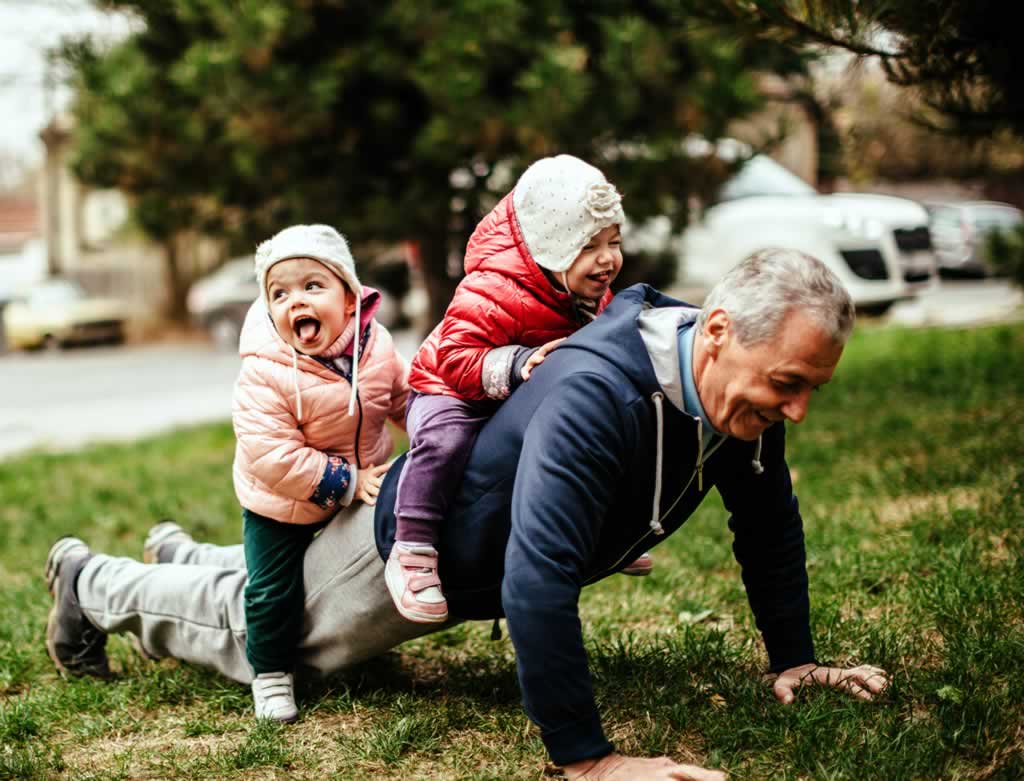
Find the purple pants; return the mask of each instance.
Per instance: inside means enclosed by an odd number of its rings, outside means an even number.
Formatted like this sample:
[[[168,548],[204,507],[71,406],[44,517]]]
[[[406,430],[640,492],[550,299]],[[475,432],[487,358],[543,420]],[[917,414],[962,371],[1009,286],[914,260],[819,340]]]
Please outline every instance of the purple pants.
[[[480,429],[496,410],[496,403],[489,401],[465,401],[451,396],[413,393],[407,402],[406,427],[410,442],[407,459],[398,483],[396,505],[396,541],[436,544],[439,528],[460,485],[467,460]]]

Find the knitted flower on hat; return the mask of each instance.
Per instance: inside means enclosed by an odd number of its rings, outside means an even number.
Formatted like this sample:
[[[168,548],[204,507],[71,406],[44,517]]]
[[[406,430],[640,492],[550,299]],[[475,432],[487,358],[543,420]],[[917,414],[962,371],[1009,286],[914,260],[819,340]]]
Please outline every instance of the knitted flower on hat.
[[[553,272],[566,271],[594,235],[612,225],[621,225],[625,218],[621,205],[622,197],[600,170],[569,154],[540,159],[529,167],[519,179],[513,192],[513,207],[528,250],[538,265]]]
[[[315,224],[311,225],[295,225],[284,229],[259,245],[255,254],[255,272],[263,300],[269,310],[266,287],[266,279],[270,268],[280,261],[296,258],[311,258],[326,266],[342,280],[358,299],[362,294],[362,288],[355,270],[354,262],[346,239],[333,227]]]

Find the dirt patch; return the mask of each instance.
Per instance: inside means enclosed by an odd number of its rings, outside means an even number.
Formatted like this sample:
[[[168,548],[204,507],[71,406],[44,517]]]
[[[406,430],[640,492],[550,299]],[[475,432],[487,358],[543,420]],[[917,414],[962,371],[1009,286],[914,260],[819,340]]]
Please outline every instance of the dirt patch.
[[[951,512],[964,509],[971,510],[980,510],[983,492],[975,488],[956,488],[946,493],[910,495],[893,498],[875,505],[874,515],[881,524],[892,527],[902,526],[916,516],[929,512]],[[863,505],[864,499],[858,499],[856,505]]]

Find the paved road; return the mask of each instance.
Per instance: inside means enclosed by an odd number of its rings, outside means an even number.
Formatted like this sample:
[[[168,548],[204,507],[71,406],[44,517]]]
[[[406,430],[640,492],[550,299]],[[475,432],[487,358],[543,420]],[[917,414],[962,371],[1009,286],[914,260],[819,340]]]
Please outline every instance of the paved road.
[[[0,459],[33,447],[62,450],[99,440],[127,440],[182,426],[230,418],[232,388],[240,359],[203,344],[175,344],[68,350],[55,354],[22,354],[0,355]],[[944,282],[938,287],[893,308],[889,321],[908,325],[941,324],[958,325],[1004,318],[1020,313],[1024,297],[1004,281],[981,281]],[[410,358],[418,344],[414,335],[405,331],[395,335],[400,352]]]
[[[236,354],[221,352],[203,343],[70,349],[56,353],[0,355],[0,460],[32,447],[65,451],[93,441],[127,440],[183,426],[230,419],[232,387],[241,361]],[[405,332],[394,335],[400,352],[410,358],[418,344],[414,336]]]

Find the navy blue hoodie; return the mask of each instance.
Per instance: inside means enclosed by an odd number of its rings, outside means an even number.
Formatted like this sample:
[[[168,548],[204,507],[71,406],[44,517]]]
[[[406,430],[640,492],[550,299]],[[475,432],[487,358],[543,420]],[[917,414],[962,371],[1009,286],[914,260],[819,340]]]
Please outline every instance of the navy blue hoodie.
[[[684,305],[643,284],[620,292],[600,317],[565,341],[501,407],[479,434],[454,505],[439,534],[440,573],[452,615],[470,620],[505,616],[514,647],[525,709],[538,726],[553,761],[561,765],[610,753],[595,704],[578,611],[579,589],[621,569],[679,528],[695,510],[711,486],[717,487],[731,516],[729,523],[748,598],[767,648],[773,672],[813,661],[802,524],[784,456],[784,425],[776,424],[764,433],[760,459],[764,472],[754,470],[755,443],[729,438],[704,461],[700,480],[697,475],[697,420],[666,401],[637,321],[642,311]],[[394,540],[394,493],[400,469],[390,469],[377,505],[377,542],[385,560]],[[660,492],[655,479],[661,455]]]

